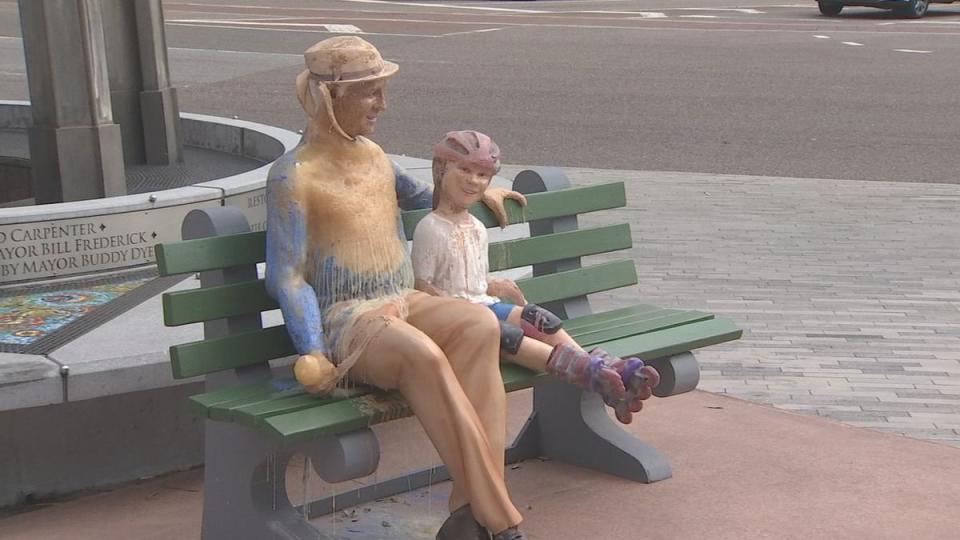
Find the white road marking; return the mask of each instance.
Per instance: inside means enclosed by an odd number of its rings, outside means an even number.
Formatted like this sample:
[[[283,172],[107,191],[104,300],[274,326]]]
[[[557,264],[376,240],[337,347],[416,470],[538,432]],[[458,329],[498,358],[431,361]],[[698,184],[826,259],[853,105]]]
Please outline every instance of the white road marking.
[[[710,19],[714,19],[718,18],[718,16],[712,15],[680,15],[677,17],[682,18],[695,18]]]
[[[357,34],[364,33],[361,29],[356,26],[348,24],[325,24],[324,27],[330,32],[334,33]]]
[[[570,14],[595,14],[618,15],[636,15],[642,18],[663,18],[668,16],[661,12],[631,11],[614,11],[592,10],[585,10],[582,11],[555,12],[555,14],[563,15]]]
[[[201,52],[224,53],[231,54],[254,55],[288,57],[292,59],[302,60],[303,56],[302,54],[279,53],[268,52],[248,51],[213,49],[184,48],[174,47],[169,47],[169,51],[195,52],[199,51]]]
[[[541,10],[534,10],[477,6],[454,5],[438,3],[397,2],[382,0],[340,0],[345,2],[358,3],[386,4],[391,5],[399,5],[421,7],[435,7],[455,9],[461,9],[519,13],[548,13]]]
[[[765,12],[750,8],[751,9],[737,8],[700,8],[687,7],[683,8],[670,8],[670,10],[687,11],[728,11],[744,13],[749,14],[761,14],[765,13]]]
[[[809,33],[809,29],[798,29],[782,28],[776,29],[754,28],[711,28],[704,26],[697,28],[665,28],[646,26],[642,27],[611,24],[570,24],[548,23],[512,23],[502,20],[495,23],[506,28],[562,28],[608,30],[651,31],[689,32],[761,33]],[[458,21],[440,21],[424,19],[381,18],[361,17],[353,20],[381,21],[394,22],[446,24],[457,25],[476,25],[476,22]],[[242,29],[249,30],[254,28],[238,24],[224,25],[215,25],[205,24],[208,20],[198,19],[196,23],[184,23],[179,20],[167,21],[171,26],[191,26],[215,28]],[[916,35],[935,38],[956,38],[960,32],[944,32],[932,33],[917,31],[901,31],[896,35]],[[440,37],[436,34],[379,33],[367,32],[367,35],[397,36],[404,37]],[[889,35],[890,31],[870,30],[850,30],[846,33],[861,35]],[[255,30],[293,32],[316,31],[307,29],[302,30],[282,28],[270,28],[262,27]],[[691,20],[689,24],[712,25],[713,21],[699,21]]]
[[[922,50],[902,49],[894,49],[895,52],[911,53],[926,54],[932,53],[932,51],[926,50]]]
[[[505,29],[503,26],[498,28],[489,28],[476,30],[446,33],[441,35],[441,37],[446,37],[450,36],[470,34],[479,33],[483,33],[497,31]]]
[[[855,46],[859,47],[864,45],[861,43],[844,41],[842,44],[851,46]]]
[[[183,23],[166,21],[168,25],[175,26],[194,27],[224,29],[252,30],[249,26],[227,25],[220,24],[214,25],[194,23]],[[364,35],[377,36],[410,37],[414,37],[421,38],[425,37],[432,38],[441,37],[440,35],[430,34],[385,33],[381,32],[365,32]],[[254,28],[259,31],[288,32],[318,32],[316,29],[305,28],[301,29],[287,28]],[[326,32],[324,28],[320,33]]]
[[[813,35],[814,38],[821,39],[830,39],[830,36],[822,35]]]
[[[311,28],[329,26],[329,23],[320,23],[298,22],[294,23],[253,21],[247,22],[237,22],[230,20],[184,19],[167,20],[167,24],[190,25],[206,25],[212,27],[234,27],[241,28],[246,25],[257,27],[267,26],[274,27],[300,27]],[[468,26],[489,26],[495,24],[503,24],[508,26],[529,26],[524,24],[501,22],[477,22],[454,20],[447,21],[443,20],[395,18],[371,17],[354,17],[350,19],[357,21],[415,23]],[[277,28],[256,28],[260,30],[280,30]],[[379,35],[405,35],[403,34],[385,34],[381,33]],[[370,35],[378,35],[368,32],[360,32]],[[209,25],[212,21],[215,25]]]
[[[311,23],[303,22],[292,23],[282,22],[248,21],[224,20],[195,19],[177,19],[167,22],[173,24],[173,23],[194,25],[206,24],[210,26],[268,26],[291,27],[300,27],[308,29],[322,28],[332,33],[342,33],[363,34],[364,32],[356,26],[348,24]]]

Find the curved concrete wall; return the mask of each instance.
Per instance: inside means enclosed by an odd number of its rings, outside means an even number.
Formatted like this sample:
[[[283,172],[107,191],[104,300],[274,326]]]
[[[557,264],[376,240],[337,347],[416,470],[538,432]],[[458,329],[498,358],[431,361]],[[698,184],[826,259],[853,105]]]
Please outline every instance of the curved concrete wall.
[[[298,144],[301,136],[290,131],[246,121],[185,113],[181,115],[184,144],[241,155],[268,162],[263,166],[241,174],[186,187],[141,194],[74,202],[0,209],[0,285],[133,267],[154,262],[153,245],[180,239],[180,224],[186,213],[195,208],[228,204],[240,207],[255,230],[262,229],[265,222],[264,185],[271,162]],[[27,128],[31,122],[29,101],[0,101],[0,128]]]

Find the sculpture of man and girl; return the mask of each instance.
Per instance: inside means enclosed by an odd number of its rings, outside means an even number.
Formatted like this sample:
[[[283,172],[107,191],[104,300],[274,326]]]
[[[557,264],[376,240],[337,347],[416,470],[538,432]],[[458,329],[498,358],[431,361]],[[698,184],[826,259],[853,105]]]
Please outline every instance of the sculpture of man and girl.
[[[506,443],[506,398],[499,370],[500,358],[549,373],[600,395],[621,422],[629,423],[659,379],[657,372],[636,358],[617,358],[597,349],[587,353],[563,329],[558,317],[526,301],[514,282],[487,276],[487,230],[467,209],[482,199],[504,223],[504,199],[526,203],[521,194],[488,185],[501,166],[498,146],[486,135],[473,131],[452,131],[433,147],[433,189],[395,166],[378,145],[368,139],[386,105],[386,83],[399,67],[383,59],[374,46],[356,36],[323,40],[305,51],[306,69],[297,77],[297,95],[310,121],[302,144],[272,166],[267,185],[267,290],[279,303],[290,335],[300,355],[295,367],[296,378],[311,392],[324,395],[345,379],[401,392],[449,470],[453,483],[449,504],[451,513],[436,537],[442,540],[515,540],[525,538],[519,527],[523,518],[511,500],[504,479],[504,451]],[[412,261],[399,220],[401,210],[433,207],[415,231]]]

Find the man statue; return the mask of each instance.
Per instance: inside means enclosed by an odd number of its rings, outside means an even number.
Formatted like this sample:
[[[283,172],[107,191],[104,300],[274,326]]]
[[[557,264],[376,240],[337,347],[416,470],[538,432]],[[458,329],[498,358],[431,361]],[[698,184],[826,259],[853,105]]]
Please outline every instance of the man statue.
[[[499,369],[499,323],[491,309],[454,298],[433,296],[413,290],[414,276],[399,220],[400,209],[431,208],[432,190],[394,166],[379,146],[365,137],[373,133],[379,114],[385,110],[386,80],[398,71],[398,65],[383,60],[376,48],[361,38],[340,36],[324,40],[305,51],[307,69],[297,77],[297,95],[310,121],[303,143],[274,164],[268,178],[267,290],[279,303],[292,340],[301,356],[295,367],[297,377],[311,392],[326,393],[342,378],[402,393],[450,472],[453,484],[449,505],[452,512],[438,534],[438,539],[459,540],[485,539],[514,540],[526,538],[517,528],[523,519],[509,497],[504,480],[505,418],[506,397]],[[501,189],[491,189],[484,201],[501,217],[504,197],[522,199],[521,195]]]

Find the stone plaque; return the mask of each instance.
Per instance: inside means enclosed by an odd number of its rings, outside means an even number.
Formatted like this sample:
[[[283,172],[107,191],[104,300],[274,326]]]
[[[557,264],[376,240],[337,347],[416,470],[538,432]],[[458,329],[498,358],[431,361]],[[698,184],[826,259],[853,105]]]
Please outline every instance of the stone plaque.
[[[7,283],[42,279],[143,265],[155,262],[154,244],[181,240],[180,230],[183,217],[192,209],[218,205],[219,201],[213,200],[191,204],[156,208],[150,210],[79,218],[0,225],[0,283]]]

